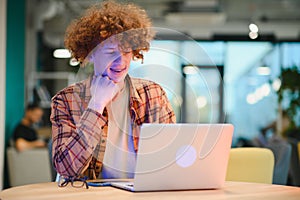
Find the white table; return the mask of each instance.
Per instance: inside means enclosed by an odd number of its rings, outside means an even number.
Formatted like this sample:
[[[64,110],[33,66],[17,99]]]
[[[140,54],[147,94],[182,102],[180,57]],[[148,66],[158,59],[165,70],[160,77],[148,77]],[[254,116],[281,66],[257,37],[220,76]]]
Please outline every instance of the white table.
[[[200,200],[226,200],[230,199],[243,200],[300,200],[300,187],[294,187],[277,185],[253,183],[237,182],[226,182],[222,189],[214,190],[203,190],[181,191],[148,192],[144,192],[134,193],[110,187],[90,187],[89,189],[81,188],[73,188],[70,184],[66,187],[60,188],[56,182],[33,184],[30,185],[20,186],[7,189],[0,192],[0,200],[20,200],[18,199],[26,200],[69,200],[94,200],[98,199],[107,200],[114,199],[123,200],[140,199],[144,200],[159,199],[174,199],[191,200],[195,199]]]

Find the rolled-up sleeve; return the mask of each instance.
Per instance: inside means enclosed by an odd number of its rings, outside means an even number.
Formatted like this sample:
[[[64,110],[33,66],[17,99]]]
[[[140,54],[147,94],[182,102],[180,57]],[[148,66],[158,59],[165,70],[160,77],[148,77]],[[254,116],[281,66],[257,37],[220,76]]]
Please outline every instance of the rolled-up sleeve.
[[[93,153],[100,140],[102,128],[107,122],[105,118],[100,113],[88,108],[82,111],[79,103],[71,100],[76,98],[71,97],[72,94],[68,94],[61,92],[52,98],[51,111],[50,119],[52,123],[52,138],[53,142],[52,149],[52,158],[55,169],[59,174],[67,176],[76,176],[83,173],[87,168],[92,158]]]

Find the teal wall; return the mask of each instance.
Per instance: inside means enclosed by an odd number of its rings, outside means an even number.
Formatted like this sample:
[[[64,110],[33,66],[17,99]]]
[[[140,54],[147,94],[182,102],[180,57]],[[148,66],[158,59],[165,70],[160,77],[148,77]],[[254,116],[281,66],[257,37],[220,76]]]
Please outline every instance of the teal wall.
[[[25,59],[25,0],[7,0],[7,33],[6,66],[6,111],[5,115],[6,123],[5,127],[6,137],[6,142],[9,141],[13,129],[16,124],[22,118],[24,109],[25,88],[24,83]]]
[[[7,0],[7,30],[6,36],[7,40],[6,49],[6,96],[5,129],[5,143],[7,147],[8,142],[11,137],[13,129],[23,116],[24,109],[25,93],[24,75],[25,69],[25,19],[26,21],[25,12],[25,4],[26,0]],[[4,187],[7,187],[8,182],[7,169],[5,169],[4,174]]]

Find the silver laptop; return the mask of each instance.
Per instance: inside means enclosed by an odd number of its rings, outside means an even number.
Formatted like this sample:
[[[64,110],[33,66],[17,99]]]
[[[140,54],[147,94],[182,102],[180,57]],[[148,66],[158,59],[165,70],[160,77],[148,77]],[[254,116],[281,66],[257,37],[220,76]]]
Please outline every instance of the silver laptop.
[[[233,125],[229,124],[143,124],[141,128],[138,153],[135,174],[133,182],[111,182],[112,186],[132,191],[149,191],[172,190],[214,189],[221,188],[225,181],[228,159],[232,141],[233,129]]]

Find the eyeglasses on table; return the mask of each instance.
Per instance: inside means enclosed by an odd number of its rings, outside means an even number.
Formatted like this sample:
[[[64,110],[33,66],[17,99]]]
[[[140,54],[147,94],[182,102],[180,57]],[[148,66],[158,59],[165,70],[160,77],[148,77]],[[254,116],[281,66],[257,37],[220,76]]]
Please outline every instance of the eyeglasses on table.
[[[60,176],[58,182],[58,186],[61,187],[66,187],[70,182],[71,184],[71,186],[75,188],[81,188],[86,187],[87,190],[89,187],[87,183],[88,176],[87,178],[87,176],[83,177],[77,177],[79,176],[72,177]]]

